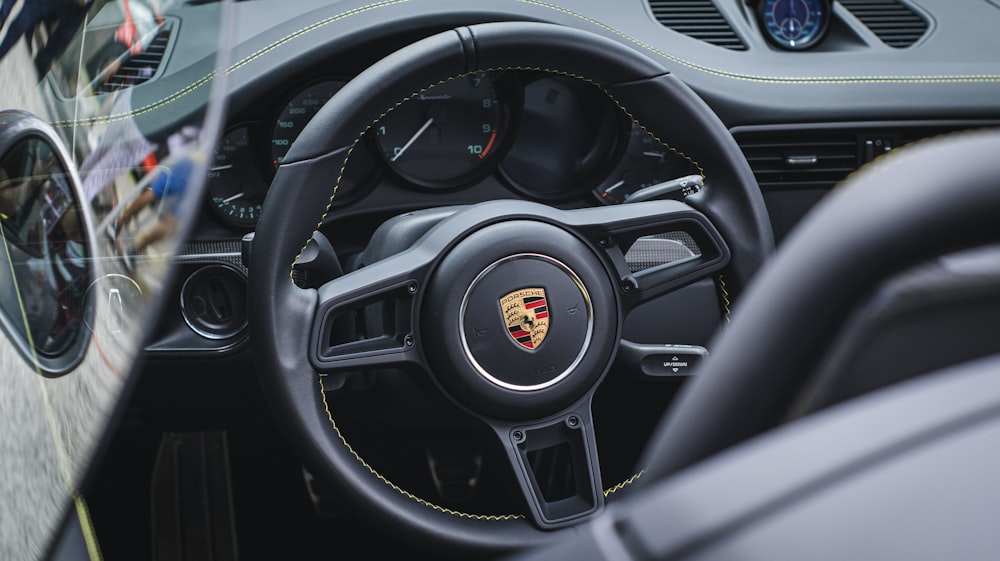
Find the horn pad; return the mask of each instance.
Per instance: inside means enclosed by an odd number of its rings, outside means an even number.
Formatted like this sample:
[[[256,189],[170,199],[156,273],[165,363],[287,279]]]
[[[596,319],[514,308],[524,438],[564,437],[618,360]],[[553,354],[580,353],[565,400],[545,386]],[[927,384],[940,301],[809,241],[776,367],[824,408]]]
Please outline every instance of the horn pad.
[[[549,224],[524,220],[491,225],[470,235],[447,254],[432,279],[422,313],[422,332],[428,349],[436,349],[434,356],[428,356],[442,389],[460,405],[479,414],[508,419],[536,418],[560,410],[587,393],[602,378],[611,360],[620,329],[617,296],[609,276],[594,252],[573,234]]]

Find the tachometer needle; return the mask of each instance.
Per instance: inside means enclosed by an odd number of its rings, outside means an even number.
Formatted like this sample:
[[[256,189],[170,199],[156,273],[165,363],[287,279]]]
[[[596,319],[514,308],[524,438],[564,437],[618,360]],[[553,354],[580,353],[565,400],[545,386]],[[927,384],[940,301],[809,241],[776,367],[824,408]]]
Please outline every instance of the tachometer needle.
[[[434,119],[433,117],[428,119],[412,137],[396,152],[391,161],[394,162],[400,158],[407,150],[432,124]]]
[[[223,165],[212,167],[211,167],[209,171],[213,172],[226,170],[231,169],[235,166],[232,164],[226,164],[228,165]]]
[[[233,201],[241,198],[245,196],[245,192],[241,192],[222,200],[224,201],[221,202],[225,203],[229,203]]]

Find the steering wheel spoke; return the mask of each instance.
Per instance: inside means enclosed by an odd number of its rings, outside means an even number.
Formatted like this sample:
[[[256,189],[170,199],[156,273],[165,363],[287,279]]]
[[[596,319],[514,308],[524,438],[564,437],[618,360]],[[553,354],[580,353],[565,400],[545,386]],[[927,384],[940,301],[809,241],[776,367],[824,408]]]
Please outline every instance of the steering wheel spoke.
[[[572,215],[573,222],[566,225],[596,243],[612,264],[622,298],[623,310],[626,314],[635,307],[655,297],[716,274],[728,265],[731,257],[729,248],[713,224],[704,214],[679,201],[662,200],[575,211]]]
[[[310,346],[310,360],[317,371],[328,373],[391,367],[420,366],[423,362],[416,343],[416,313],[417,297],[426,277],[428,263],[410,252],[389,258],[327,282],[318,289],[318,302],[315,309]]]
[[[519,424],[489,421],[505,451],[535,523],[539,528],[552,529],[571,524],[597,511],[603,506],[604,498],[592,419],[589,406],[576,406],[546,420],[529,424]]]

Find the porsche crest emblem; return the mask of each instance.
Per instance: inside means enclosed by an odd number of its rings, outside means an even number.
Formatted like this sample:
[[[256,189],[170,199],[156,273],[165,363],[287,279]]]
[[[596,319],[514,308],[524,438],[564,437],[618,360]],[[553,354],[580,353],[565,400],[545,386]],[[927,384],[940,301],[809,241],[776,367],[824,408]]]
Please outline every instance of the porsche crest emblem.
[[[535,350],[542,344],[549,330],[549,315],[545,290],[541,288],[524,288],[509,293],[500,298],[499,302],[508,332],[514,341],[526,349]]]

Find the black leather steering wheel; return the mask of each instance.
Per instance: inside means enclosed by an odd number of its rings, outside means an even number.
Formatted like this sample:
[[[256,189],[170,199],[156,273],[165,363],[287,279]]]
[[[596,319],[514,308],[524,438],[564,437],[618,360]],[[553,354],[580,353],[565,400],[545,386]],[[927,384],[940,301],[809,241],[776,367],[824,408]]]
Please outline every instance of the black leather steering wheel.
[[[392,54],[353,79],[315,116],[291,147],[270,188],[253,244],[249,278],[251,335],[263,387],[279,420],[311,472],[334,483],[357,508],[415,539],[446,545],[450,555],[492,554],[550,541],[601,509],[604,501],[590,409],[591,397],[615,358],[624,316],[641,303],[697,280],[724,274],[729,292],[735,296],[772,250],[773,240],[762,197],[742,153],[723,124],[700,98],[658,63],[619,43],[587,32],[541,23],[499,23],[464,27],[430,37]],[[293,264],[323,221],[353,148],[382,115],[435,84],[477,72],[527,68],[572,77],[596,85],[652,135],[705,169],[706,188],[685,202],[661,201],[570,211],[522,201],[500,201],[471,206],[439,222],[407,250],[330,281],[317,289],[300,289],[293,281]],[[424,379],[448,399],[489,426],[504,449],[529,507],[525,515],[466,514],[444,509],[399,488],[369,466],[344,439],[325,400],[321,374],[378,368],[400,368]],[[637,237],[680,230],[695,238],[703,255],[681,264],[631,274],[622,253]],[[572,453],[577,491],[569,497],[550,501],[539,492],[525,458],[536,446],[564,445]],[[544,298],[552,328],[535,351],[517,347],[501,317],[505,298],[527,297]],[[336,318],[371,304],[392,312],[381,333],[360,342],[330,343]]]

